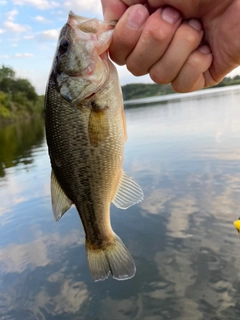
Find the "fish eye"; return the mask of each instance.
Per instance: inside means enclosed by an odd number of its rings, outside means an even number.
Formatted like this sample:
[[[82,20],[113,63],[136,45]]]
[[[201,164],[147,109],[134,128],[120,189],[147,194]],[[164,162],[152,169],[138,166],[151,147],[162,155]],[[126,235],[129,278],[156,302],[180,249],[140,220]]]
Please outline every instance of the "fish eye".
[[[69,41],[66,39],[62,39],[59,46],[59,50],[61,54],[67,53],[66,52],[67,50],[69,45]]]

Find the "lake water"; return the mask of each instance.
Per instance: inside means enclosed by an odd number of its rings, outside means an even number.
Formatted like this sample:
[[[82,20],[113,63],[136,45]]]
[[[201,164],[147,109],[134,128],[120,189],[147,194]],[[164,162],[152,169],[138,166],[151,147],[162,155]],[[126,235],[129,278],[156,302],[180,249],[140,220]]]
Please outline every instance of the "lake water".
[[[0,319],[35,320],[69,319],[88,320],[159,320],[172,319],[195,320],[240,319],[240,239],[232,222],[240,217],[240,90],[221,92],[198,96],[191,96],[126,110],[128,130],[128,140],[126,144],[124,168],[143,188],[145,195],[144,201],[126,210],[111,207],[111,217],[114,230],[122,239],[134,257],[137,268],[136,276],[131,280],[119,282],[110,278],[103,282],[93,283],[89,273],[85,253],[83,228],[74,206],[58,223],[54,221],[51,209],[49,180],[50,168],[42,120],[37,120],[0,128]]]

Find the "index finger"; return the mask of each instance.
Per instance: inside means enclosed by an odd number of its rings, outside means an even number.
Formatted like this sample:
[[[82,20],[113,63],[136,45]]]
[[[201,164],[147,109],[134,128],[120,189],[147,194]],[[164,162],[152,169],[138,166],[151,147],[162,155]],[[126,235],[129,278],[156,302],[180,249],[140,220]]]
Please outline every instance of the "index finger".
[[[101,0],[103,12],[104,20],[107,21],[117,20],[118,21],[127,9],[130,6],[136,4],[143,4],[147,1],[143,0]]]

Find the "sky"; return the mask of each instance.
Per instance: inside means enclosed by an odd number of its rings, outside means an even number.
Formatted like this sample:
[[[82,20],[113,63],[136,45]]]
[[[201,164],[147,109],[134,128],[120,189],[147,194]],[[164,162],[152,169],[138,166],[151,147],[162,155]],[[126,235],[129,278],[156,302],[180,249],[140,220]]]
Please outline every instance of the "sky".
[[[62,0],[58,1],[46,0],[0,0],[0,67],[3,65],[10,67],[16,72],[16,77],[27,78],[35,88],[38,94],[44,94],[55,51],[60,30],[66,22],[68,17],[68,13],[70,10],[79,15],[91,18],[95,17],[103,20],[100,0]],[[134,82],[152,82],[148,76],[139,77],[135,77],[124,67],[118,67],[118,71],[120,79],[121,85]]]
[[[0,67],[3,65],[10,67],[16,72],[16,77],[27,78],[35,88],[38,94],[44,94],[46,85],[51,67],[56,48],[57,41],[60,30],[66,22],[70,10],[79,15],[91,18],[96,17],[102,19],[101,5],[100,0],[31,0],[0,0]],[[129,83],[138,82],[150,83],[152,82],[149,76],[135,77],[124,67],[117,67],[120,79],[121,85]],[[230,74],[235,75],[240,73],[239,67]]]

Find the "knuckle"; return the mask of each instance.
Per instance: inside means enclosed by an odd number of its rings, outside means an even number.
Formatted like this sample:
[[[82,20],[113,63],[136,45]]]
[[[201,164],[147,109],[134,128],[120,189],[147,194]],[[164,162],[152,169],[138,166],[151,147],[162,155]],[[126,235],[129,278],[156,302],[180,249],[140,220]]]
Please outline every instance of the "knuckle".
[[[147,43],[148,41],[149,43],[149,39],[153,42],[162,42],[166,41],[169,37],[169,33],[166,31],[169,31],[165,28],[161,28],[154,20],[150,20],[146,25],[143,30],[143,37]]]
[[[162,71],[156,68],[151,68],[149,72],[150,77],[155,83],[160,84],[167,84],[171,82],[171,81],[167,75],[162,72],[160,72]]]
[[[167,32],[164,31],[160,29],[152,28],[147,30],[145,35],[147,39],[151,39],[155,42],[165,42],[167,40],[168,36]]]
[[[179,83],[174,81],[173,80],[172,85],[173,90],[179,93],[184,93],[192,91],[190,89],[185,86],[183,86]]]
[[[188,81],[182,81],[181,77],[176,78],[172,83],[172,87],[176,92],[181,93],[185,93],[194,91],[202,89],[205,85],[204,77],[200,74],[198,74],[192,79]]]
[[[199,74],[204,72],[209,68],[211,61],[212,60],[208,58],[210,57],[202,56],[202,54],[197,50],[191,54],[185,63],[187,68],[195,73],[199,73]]]
[[[199,44],[202,34],[197,31],[187,24],[182,24],[184,25],[180,26],[176,34],[179,39],[182,39],[183,43],[189,46],[190,47],[194,47]]]
[[[127,69],[135,76],[142,76],[148,73],[144,70],[144,68],[140,68],[140,65],[133,59],[127,59],[126,64]]]
[[[160,84],[161,82],[161,78],[159,72],[156,72],[156,70],[152,69],[151,68],[149,74],[151,79],[156,83]]]
[[[199,68],[200,66],[201,68],[201,61],[200,57],[196,54],[192,54],[186,62],[185,64],[188,69],[193,70],[194,70],[196,74],[196,72]]]
[[[190,57],[190,58],[187,62],[187,66],[188,66],[193,70],[195,70],[195,72],[201,73],[205,71],[204,64],[201,60],[197,55],[192,56],[194,57]]]
[[[185,82],[180,81],[182,80],[176,79],[172,82],[172,86],[173,90],[179,93],[185,93],[193,91],[191,87],[192,85],[192,81],[190,85],[184,81]]]
[[[185,42],[191,47],[195,46],[196,44],[196,42],[197,44],[199,40],[193,32],[188,32],[190,33],[185,34]]]

